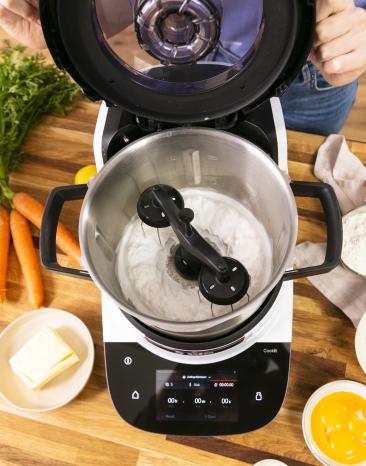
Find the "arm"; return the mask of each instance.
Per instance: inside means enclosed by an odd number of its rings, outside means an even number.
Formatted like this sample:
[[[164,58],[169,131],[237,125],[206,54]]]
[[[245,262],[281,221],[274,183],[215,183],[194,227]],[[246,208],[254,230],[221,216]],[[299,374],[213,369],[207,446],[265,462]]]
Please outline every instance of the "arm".
[[[357,7],[353,0],[317,0],[317,17],[316,38],[313,50],[310,57],[311,61],[318,67],[327,81],[336,86],[341,86],[352,82],[359,78],[366,70],[366,12],[364,8]],[[358,2],[363,5],[366,2]]]
[[[46,48],[46,44],[44,39],[42,30],[39,19],[39,0],[0,0],[0,26],[10,35],[25,45],[36,48]]]
[[[0,26],[10,35],[23,44],[35,48],[44,49],[46,46],[39,18],[39,0],[0,0]],[[98,0],[96,4],[97,13],[104,33],[108,37],[112,36],[124,29],[133,21],[132,7],[127,6],[123,1],[117,2],[113,0]],[[83,0],[74,0],[77,1],[85,1]]]

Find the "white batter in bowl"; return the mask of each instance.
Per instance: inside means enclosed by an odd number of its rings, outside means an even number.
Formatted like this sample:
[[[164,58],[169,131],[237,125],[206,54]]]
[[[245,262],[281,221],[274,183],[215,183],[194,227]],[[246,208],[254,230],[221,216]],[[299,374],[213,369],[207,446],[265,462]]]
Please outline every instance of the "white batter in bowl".
[[[174,255],[178,241],[171,227],[158,230],[147,226],[136,216],[126,225],[117,249],[116,272],[123,293],[133,306],[148,315],[171,321],[190,322],[209,319],[232,311],[231,306],[212,305],[199,292],[198,282],[183,279],[174,268]],[[239,308],[250,299],[254,298],[269,282],[272,272],[272,249],[270,239],[263,225],[242,205],[228,196],[200,188],[186,188],[180,190],[185,202],[185,207],[191,208],[196,213],[192,224],[205,239],[223,256],[228,256],[238,260],[245,266],[249,273],[251,281],[247,296],[233,306],[233,310]]]

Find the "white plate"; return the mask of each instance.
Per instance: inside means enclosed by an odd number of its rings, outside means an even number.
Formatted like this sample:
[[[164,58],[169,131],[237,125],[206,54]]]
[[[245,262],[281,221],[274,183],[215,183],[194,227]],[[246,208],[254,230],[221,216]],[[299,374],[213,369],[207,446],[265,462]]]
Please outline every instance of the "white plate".
[[[357,382],[346,380],[340,380],[326,384],[315,391],[308,400],[304,409],[302,419],[302,429],[305,440],[308,447],[316,459],[326,466],[344,466],[344,464],[337,462],[326,455],[318,447],[312,438],[311,429],[311,417],[313,410],[320,400],[326,396],[338,392],[350,392],[366,399],[366,386]],[[365,461],[356,464],[359,465],[365,465]]]
[[[282,461],[271,459],[264,459],[266,460],[262,460],[254,464],[253,466],[287,466],[285,462],[284,464]]]
[[[360,321],[357,327],[355,338],[355,347],[357,358],[362,369],[366,374],[366,308],[365,312]]]
[[[39,310],[28,312],[11,323],[0,335],[0,393],[9,404],[23,410],[37,412],[53,410],[66,404],[76,397],[85,386],[91,374],[94,362],[94,344],[89,331],[83,322],[71,313],[51,308],[45,308]],[[34,391],[27,387],[22,381],[12,370],[9,364],[9,360],[24,344],[44,327],[54,328],[76,353],[81,361],[55,378],[40,390]]]

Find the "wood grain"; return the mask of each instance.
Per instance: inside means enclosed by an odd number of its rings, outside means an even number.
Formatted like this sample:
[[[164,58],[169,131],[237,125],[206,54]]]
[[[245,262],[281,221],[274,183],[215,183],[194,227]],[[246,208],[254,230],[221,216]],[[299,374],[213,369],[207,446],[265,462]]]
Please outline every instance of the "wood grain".
[[[169,437],[141,432],[122,421],[115,412],[108,395],[104,373],[100,303],[99,293],[93,283],[43,271],[47,305],[72,312],[83,320],[91,331],[96,347],[96,361],[92,377],[84,390],[73,402],[61,409],[43,414],[20,413],[0,401],[0,465],[43,466],[86,465],[191,466],[196,465],[229,466],[250,464],[265,458],[278,458],[293,466],[318,464],[306,447],[301,433],[301,413],[308,397],[319,386],[329,381],[347,377],[365,383],[366,378],[357,363],[353,343],[355,330],[347,318],[304,279],[295,284],[294,336],[291,373],[286,403],[275,421],[261,430],[249,434],[214,438]],[[98,109],[97,105],[81,100],[75,111],[65,118],[50,116],[44,119],[43,123],[32,131],[25,148],[29,156],[11,179],[13,189],[29,192],[44,202],[50,189],[55,186],[73,183],[74,172],[80,167],[93,162],[92,149],[92,136]],[[294,179],[314,180],[313,165],[317,149],[324,139],[320,137],[289,132],[290,175]],[[0,308],[0,331],[10,322],[30,309],[20,269],[12,248],[10,256],[8,283],[8,302]],[[298,199],[300,217],[299,240],[323,241],[326,236],[319,203],[311,199]],[[76,233],[80,203],[74,203],[63,215],[63,221]],[[352,150],[366,163],[366,144],[351,143]],[[71,261],[60,255],[60,260],[71,266]]]
[[[358,91],[355,103],[344,127],[342,130],[342,134],[348,138],[363,142],[366,142],[366,133],[365,129],[366,113],[366,73],[360,79]]]

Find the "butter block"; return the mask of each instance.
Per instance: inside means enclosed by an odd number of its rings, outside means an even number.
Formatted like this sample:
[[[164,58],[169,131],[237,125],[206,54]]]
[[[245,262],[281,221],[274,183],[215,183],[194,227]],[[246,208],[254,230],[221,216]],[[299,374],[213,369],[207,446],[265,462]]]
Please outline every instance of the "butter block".
[[[79,358],[66,342],[62,338],[55,329],[46,327],[24,344],[15,355],[13,355],[9,361],[11,368],[28,387],[36,391],[41,388],[57,376],[78,362]]]

